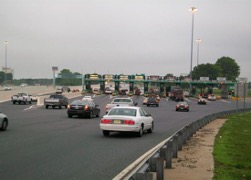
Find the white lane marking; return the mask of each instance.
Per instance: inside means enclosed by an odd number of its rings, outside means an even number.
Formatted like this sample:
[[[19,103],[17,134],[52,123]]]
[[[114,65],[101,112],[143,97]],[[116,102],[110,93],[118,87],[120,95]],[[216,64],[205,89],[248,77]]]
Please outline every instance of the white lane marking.
[[[228,103],[232,103],[229,101],[221,99],[220,101]]]
[[[28,110],[33,108],[35,106],[33,105],[28,108],[27,108],[23,110]]]

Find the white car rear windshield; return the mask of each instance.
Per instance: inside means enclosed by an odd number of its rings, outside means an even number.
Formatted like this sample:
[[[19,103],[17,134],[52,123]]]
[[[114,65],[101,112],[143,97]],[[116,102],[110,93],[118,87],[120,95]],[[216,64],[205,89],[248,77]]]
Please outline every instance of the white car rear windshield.
[[[114,108],[113,110],[112,108],[108,115],[114,115],[129,116],[136,116],[137,111],[136,109],[122,108]]]

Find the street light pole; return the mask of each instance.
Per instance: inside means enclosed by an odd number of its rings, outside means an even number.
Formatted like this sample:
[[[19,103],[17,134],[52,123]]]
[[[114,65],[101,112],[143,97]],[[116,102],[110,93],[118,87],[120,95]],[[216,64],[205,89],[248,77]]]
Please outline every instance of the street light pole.
[[[197,67],[199,64],[199,45],[202,40],[199,38],[197,40],[196,38],[197,48]]]
[[[193,54],[193,40],[194,26],[194,14],[197,10],[197,8],[193,7],[192,7],[188,10],[192,12],[192,25],[191,40],[191,54],[190,61],[191,59],[190,66],[190,78],[192,82],[192,68]],[[192,90],[192,85],[190,82],[190,90]]]
[[[5,79],[4,83],[6,84],[7,82],[7,47],[8,41],[4,41],[5,47]]]

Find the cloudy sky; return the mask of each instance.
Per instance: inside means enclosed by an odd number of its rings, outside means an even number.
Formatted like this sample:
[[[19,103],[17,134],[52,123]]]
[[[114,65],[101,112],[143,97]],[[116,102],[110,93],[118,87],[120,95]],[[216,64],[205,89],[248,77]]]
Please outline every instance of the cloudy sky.
[[[164,75],[168,73],[172,73],[177,76],[189,73],[190,69],[192,22],[192,15],[188,8],[195,6],[198,10],[194,16],[194,34],[193,67],[197,65],[197,45],[195,41],[199,37],[202,41],[199,47],[199,63],[215,63],[222,55],[234,58],[241,68],[241,77],[246,77],[251,80],[251,0],[0,0],[0,43],[0,67],[5,66],[5,48],[4,41],[8,41],[7,50],[7,66],[14,69],[14,78],[52,78],[52,66],[58,66],[59,70],[69,69],[73,72],[79,72],[84,74],[96,72],[102,74],[112,73],[117,74],[129,74],[144,73],[148,75]]]

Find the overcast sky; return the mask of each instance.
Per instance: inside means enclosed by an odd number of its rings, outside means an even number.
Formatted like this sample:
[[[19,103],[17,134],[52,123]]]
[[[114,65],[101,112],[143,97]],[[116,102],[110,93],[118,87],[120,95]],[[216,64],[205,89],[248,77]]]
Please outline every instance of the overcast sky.
[[[223,56],[232,57],[241,67],[241,77],[246,77],[251,81],[251,0],[0,0],[0,39],[2,43],[0,51],[0,66],[5,67],[5,48],[4,41],[8,41],[7,50],[7,66],[14,69],[14,78],[52,78],[52,66],[58,66],[59,70],[69,69],[73,72],[85,73],[114,74],[129,74],[144,73],[148,75],[163,75],[171,73],[177,76],[188,73],[190,70],[192,15],[188,8],[195,6],[198,10],[194,16],[194,34],[193,67],[197,65],[197,48],[196,39],[201,38],[199,57],[199,63],[214,63]]]

